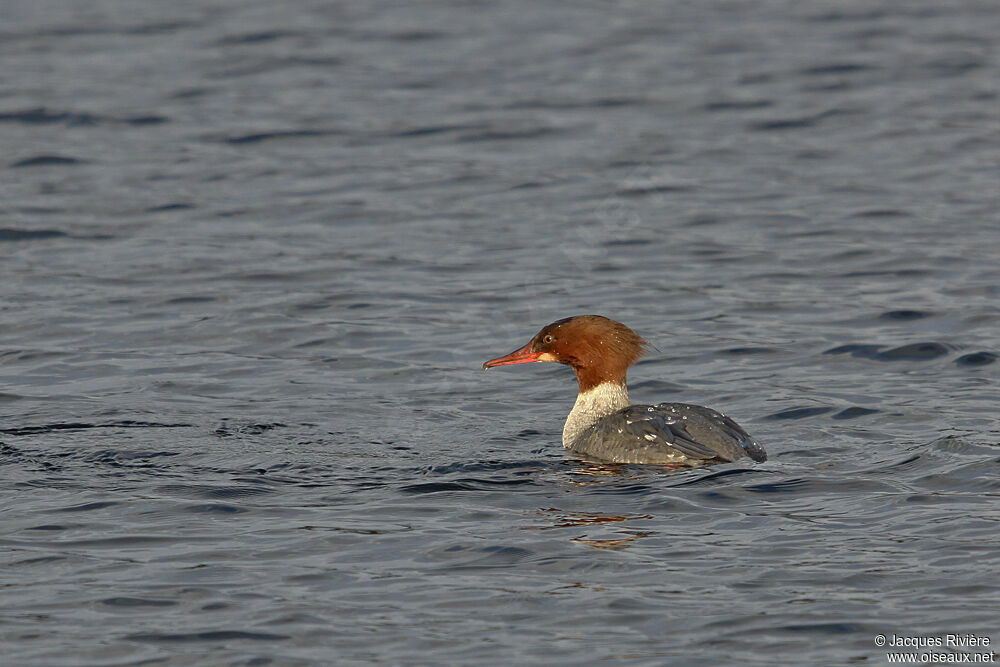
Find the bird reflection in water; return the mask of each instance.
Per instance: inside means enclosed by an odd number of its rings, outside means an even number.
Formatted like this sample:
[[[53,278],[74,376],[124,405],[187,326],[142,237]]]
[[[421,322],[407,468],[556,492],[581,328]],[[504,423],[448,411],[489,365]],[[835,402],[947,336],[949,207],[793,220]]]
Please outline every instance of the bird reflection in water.
[[[564,464],[574,466],[571,474],[583,477],[569,480],[572,484],[582,486],[589,486],[602,484],[612,478],[616,481],[638,480],[644,477],[644,473],[657,472],[670,473],[682,470],[692,470],[694,466],[682,464],[643,465],[621,464],[574,459],[564,461]]]
[[[635,520],[652,519],[652,515],[644,514],[618,515],[610,515],[590,513],[566,513],[556,508],[544,508],[539,510],[540,515],[554,518],[553,524],[535,527],[540,530],[576,527],[590,527],[621,523]],[[653,535],[653,531],[643,531],[627,529],[616,531],[616,537],[608,538],[600,538],[592,537],[587,533],[569,539],[573,542],[595,548],[617,550],[625,549],[641,538]]]

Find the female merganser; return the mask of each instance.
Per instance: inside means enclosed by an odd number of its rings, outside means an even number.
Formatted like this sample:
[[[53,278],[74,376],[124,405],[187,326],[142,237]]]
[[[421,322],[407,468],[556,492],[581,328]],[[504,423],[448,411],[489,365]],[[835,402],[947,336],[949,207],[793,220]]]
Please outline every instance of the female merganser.
[[[733,461],[748,456],[759,463],[766,460],[766,452],[748,433],[729,417],[709,408],[681,403],[662,403],[654,406],[629,404],[626,380],[627,370],[644,352],[645,341],[627,326],[602,316],[582,315],[559,320],[545,327],[525,346],[507,355],[485,362],[482,368],[536,362],[556,362],[568,365],[574,370],[579,384],[579,394],[564,426],[562,440],[566,449],[584,456],[614,463],[692,465]]]

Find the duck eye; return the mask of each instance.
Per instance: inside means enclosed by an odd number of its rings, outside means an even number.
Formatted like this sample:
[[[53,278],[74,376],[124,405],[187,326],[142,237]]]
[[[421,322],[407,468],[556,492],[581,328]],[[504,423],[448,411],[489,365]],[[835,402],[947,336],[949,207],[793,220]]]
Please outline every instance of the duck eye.
[[[547,335],[543,338],[543,342],[547,344],[553,342],[554,338],[552,335]]]

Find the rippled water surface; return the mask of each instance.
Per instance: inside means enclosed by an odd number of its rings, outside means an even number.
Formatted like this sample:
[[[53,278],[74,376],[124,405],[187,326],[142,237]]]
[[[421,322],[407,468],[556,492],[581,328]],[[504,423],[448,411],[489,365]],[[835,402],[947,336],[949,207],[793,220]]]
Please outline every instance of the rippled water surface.
[[[0,641],[9,665],[585,664],[887,664],[873,637],[971,633],[1000,643],[1000,385],[1000,97],[1000,5],[990,0],[951,3],[836,1],[391,3],[98,0],[81,4],[12,0],[2,9],[0,113]],[[682,471],[575,461],[562,452],[559,433],[576,391],[570,370],[548,364],[479,371],[482,361],[517,348],[552,319],[592,311],[627,322],[658,347],[630,373],[633,400],[703,403],[733,415],[766,446],[771,459]]]

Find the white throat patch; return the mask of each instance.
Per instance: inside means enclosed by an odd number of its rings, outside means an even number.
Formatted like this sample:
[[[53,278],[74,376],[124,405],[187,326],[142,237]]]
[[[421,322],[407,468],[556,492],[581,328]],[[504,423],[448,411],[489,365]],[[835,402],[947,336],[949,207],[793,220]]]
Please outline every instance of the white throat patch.
[[[608,415],[630,405],[627,387],[623,384],[607,382],[598,385],[588,391],[579,393],[575,403],[565,423],[562,438],[563,446],[568,449],[582,432]]]

